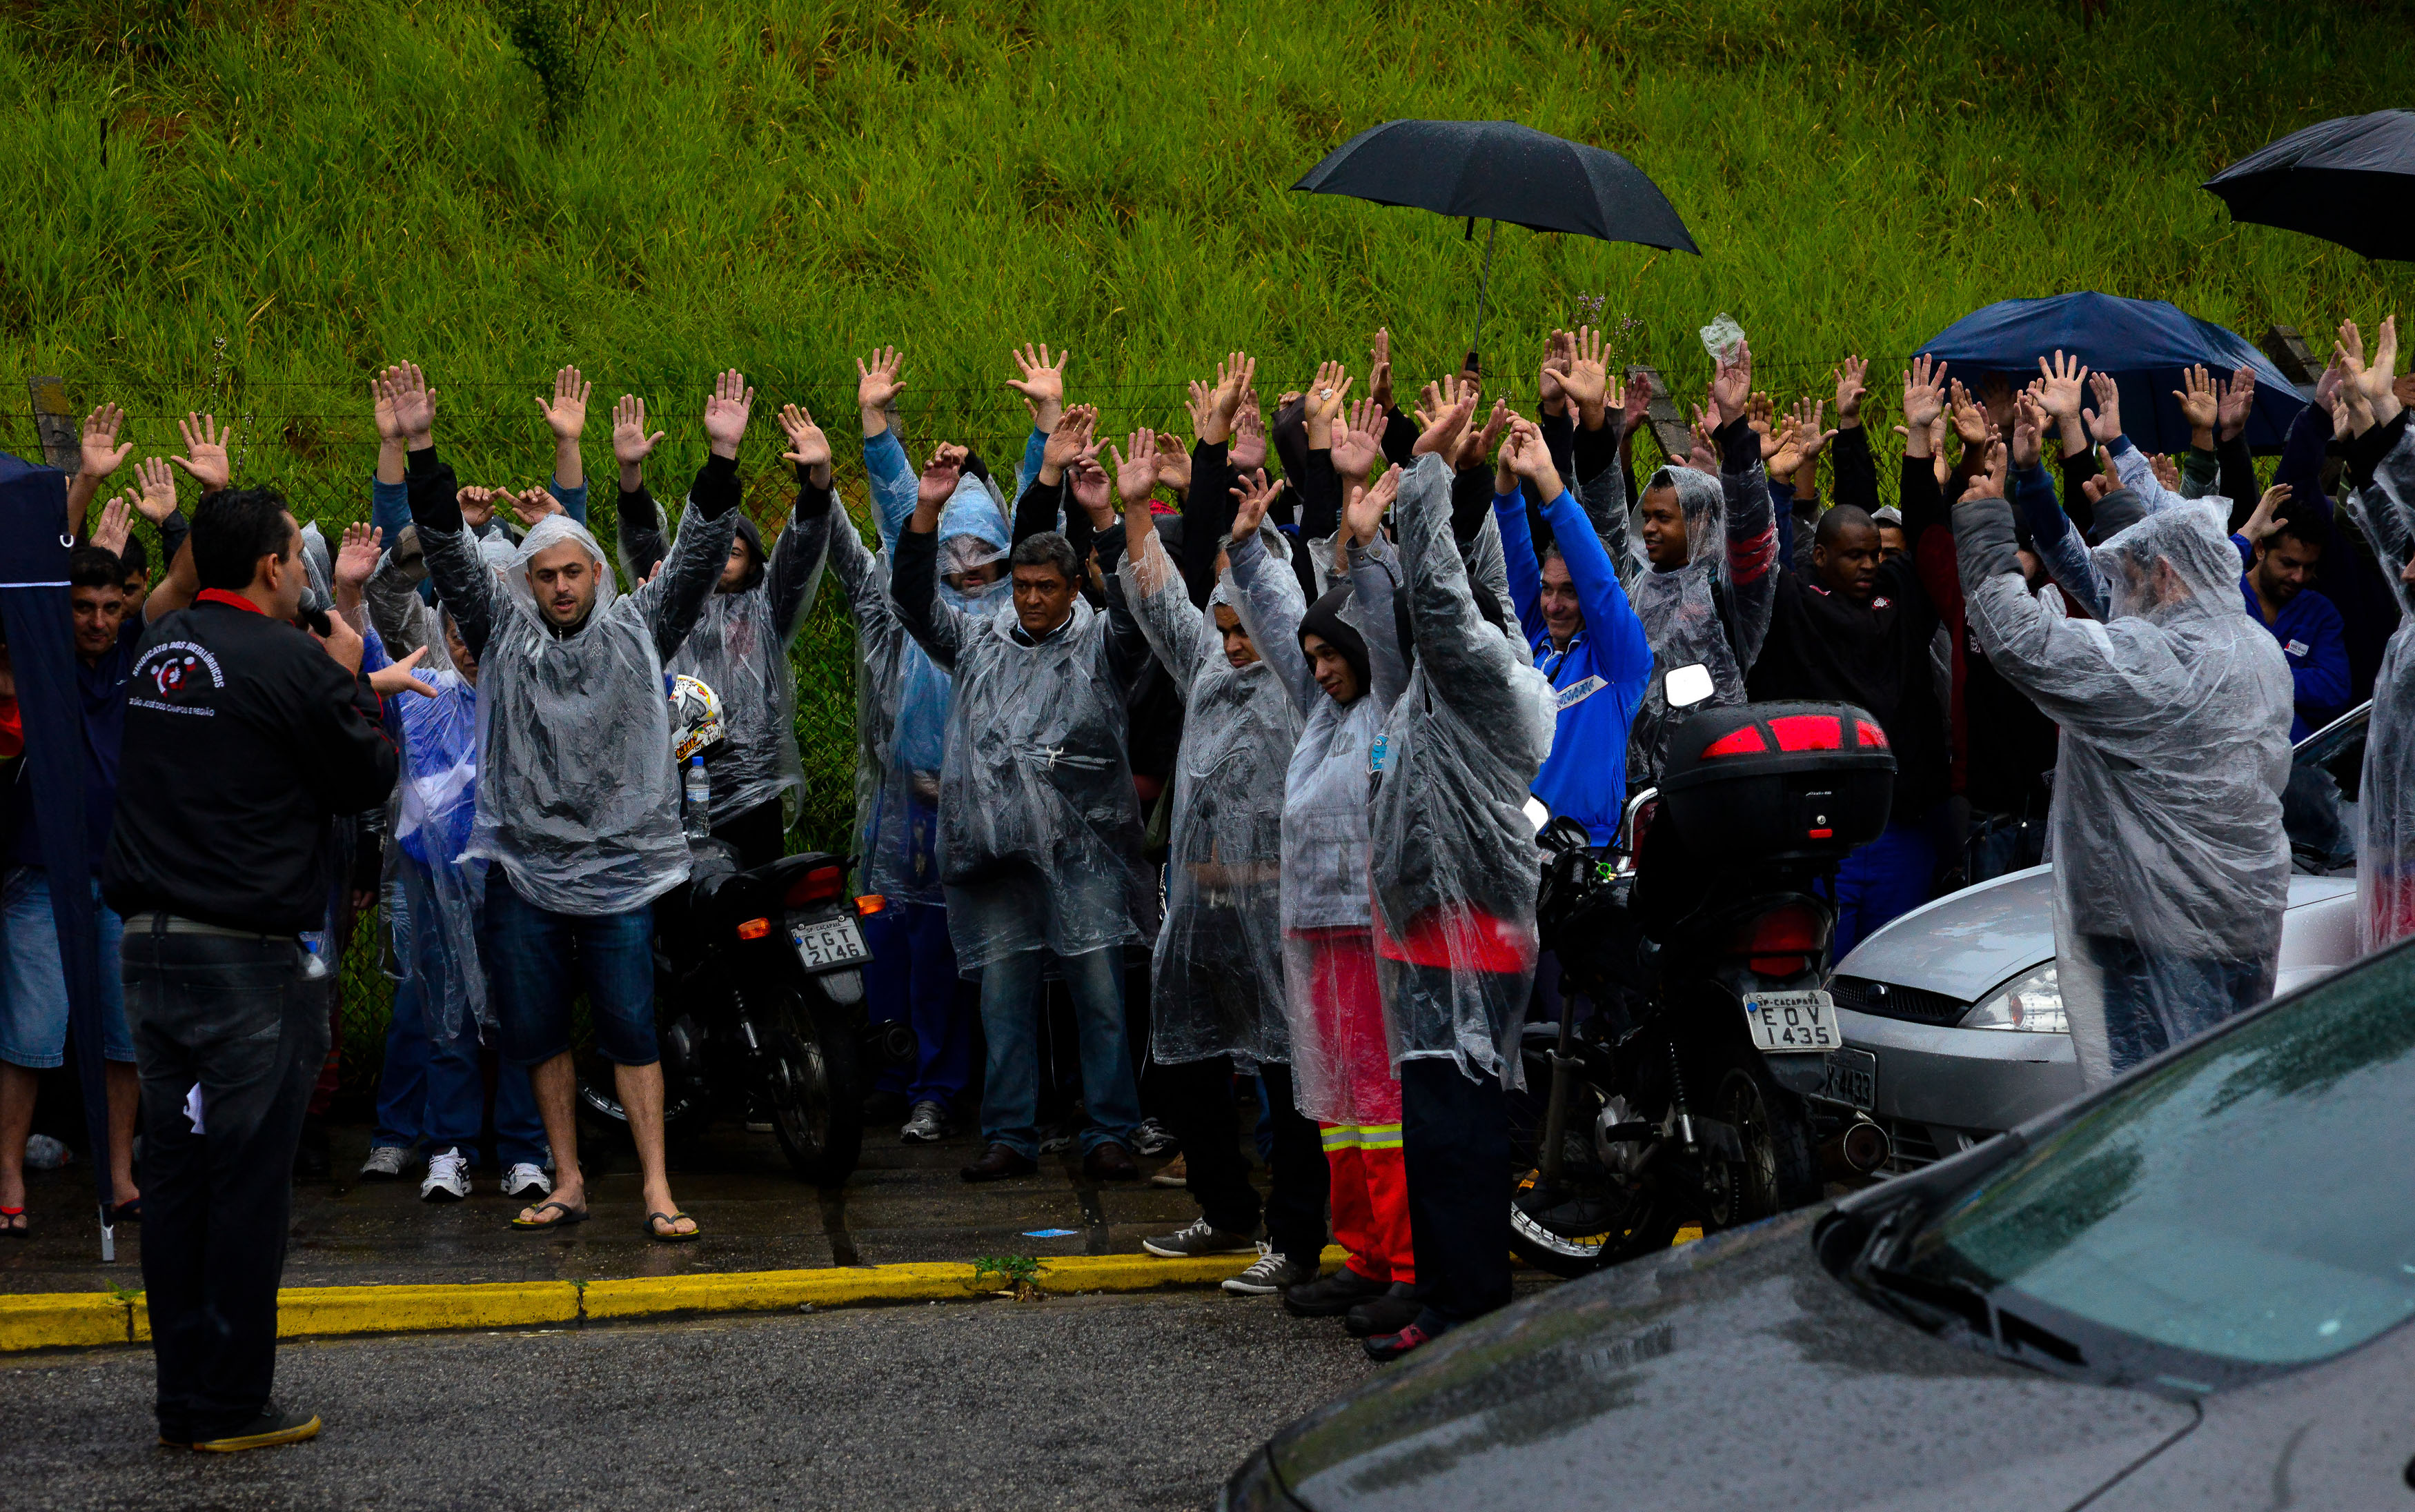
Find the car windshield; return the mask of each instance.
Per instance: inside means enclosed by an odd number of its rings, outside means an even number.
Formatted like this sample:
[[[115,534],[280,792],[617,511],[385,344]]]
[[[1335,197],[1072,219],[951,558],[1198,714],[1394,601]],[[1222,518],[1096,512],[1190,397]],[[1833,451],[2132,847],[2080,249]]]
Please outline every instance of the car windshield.
[[[2289,776],[2283,795],[2285,830],[2290,842],[2295,867],[2301,873],[2319,876],[2352,875],[2355,867],[2358,827],[2357,812],[2369,704],[2301,741],[2294,752]]]
[[[2318,1360],[2353,1347],[2415,1314],[2415,1211],[2405,1184],[2415,1150],[2415,944],[2325,980],[2292,1002],[2216,1037],[2134,1084],[1957,1197],[1912,1239],[1904,1271],[1943,1288],[1985,1294],[1992,1306],[2018,1315],[2031,1298],[2071,1319],[2257,1373]]]

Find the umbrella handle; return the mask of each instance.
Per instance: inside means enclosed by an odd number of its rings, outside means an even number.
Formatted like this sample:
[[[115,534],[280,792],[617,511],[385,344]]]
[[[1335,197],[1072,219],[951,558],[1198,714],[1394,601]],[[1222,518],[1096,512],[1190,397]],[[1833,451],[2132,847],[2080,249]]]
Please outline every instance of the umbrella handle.
[[[1475,330],[1470,346],[1471,354],[1480,352],[1480,338],[1494,245],[1497,238],[1498,221],[1488,221],[1488,240],[1477,309]],[[1467,239],[1473,239],[1473,217],[1467,222]]]

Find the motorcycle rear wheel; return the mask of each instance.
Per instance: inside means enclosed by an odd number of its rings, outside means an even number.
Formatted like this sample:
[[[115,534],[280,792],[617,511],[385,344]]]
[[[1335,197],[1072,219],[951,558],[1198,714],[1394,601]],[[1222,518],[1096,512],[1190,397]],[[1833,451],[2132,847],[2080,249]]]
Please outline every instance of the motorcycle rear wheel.
[[[1538,1172],[1530,1170],[1521,1177],[1511,1201],[1510,1247],[1515,1256],[1537,1268],[1564,1279],[1576,1279],[1640,1255],[1670,1248],[1681,1224],[1681,1214],[1658,1183],[1646,1181],[1639,1194],[1626,1195],[1611,1185],[1608,1175],[1596,1167],[1582,1191],[1564,1175],[1560,1190],[1546,1203],[1534,1200]],[[1594,1211],[1615,1210],[1616,1215],[1596,1220],[1604,1225],[1598,1232],[1584,1234],[1563,1232],[1573,1225],[1552,1215],[1565,1212],[1568,1200],[1589,1194],[1603,1200]],[[1572,1226],[1593,1229],[1594,1220]]]
[[[862,1108],[864,1097],[856,1034],[846,1011],[819,996],[788,993],[761,1024],[772,1079],[768,1096],[774,1133],[794,1172],[804,1181],[820,1187],[843,1184],[859,1164],[863,1130]]]
[[[598,1052],[592,1049],[574,1054],[576,1112],[583,1131],[582,1141],[591,1136],[611,1148],[625,1151],[635,1148],[625,1112],[619,1096],[613,1063]],[[712,1120],[712,1112],[705,1100],[666,1084],[665,1131],[666,1145],[679,1145],[703,1135]]]
[[[1723,1075],[1715,1093],[1715,1115],[1735,1128],[1745,1155],[1742,1162],[1717,1159],[1707,1161],[1705,1194],[1710,1227],[1733,1227],[1816,1203],[1824,1190],[1805,1108],[1797,1096],[1778,1086],[1757,1055],[1749,1061],[1731,1067]]]

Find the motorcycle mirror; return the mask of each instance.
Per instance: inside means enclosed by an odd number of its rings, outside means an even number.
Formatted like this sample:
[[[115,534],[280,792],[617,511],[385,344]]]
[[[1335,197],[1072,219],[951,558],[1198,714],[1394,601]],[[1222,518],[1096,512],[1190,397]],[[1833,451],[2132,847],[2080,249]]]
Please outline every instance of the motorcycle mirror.
[[[1523,805],[1524,815],[1538,835],[1551,821],[1552,816],[1549,810],[1539,800],[1530,796]]]
[[[1667,705],[1672,709],[1688,709],[1706,701],[1714,696],[1716,689],[1711,673],[1705,666],[1698,663],[1671,669],[1666,676],[1664,687]]]

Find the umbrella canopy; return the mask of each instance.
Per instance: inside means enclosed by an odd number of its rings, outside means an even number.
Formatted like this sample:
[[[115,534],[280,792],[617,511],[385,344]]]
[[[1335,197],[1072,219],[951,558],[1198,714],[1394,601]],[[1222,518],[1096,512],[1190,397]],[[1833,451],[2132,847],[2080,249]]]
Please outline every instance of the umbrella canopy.
[[[31,778],[40,793],[82,795],[84,782],[83,711],[77,676],[67,567],[70,545],[61,536],[66,515],[67,475],[0,452],[0,631],[4,629],[17,692]],[[79,800],[35,803],[68,998],[70,1025],[99,1203],[105,1211],[113,1194],[108,1168],[107,1097],[104,1084],[98,920],[90,899],[91,866],[100,859],[87,855],[83,803]],[[113,1258],[104,1228],[104,1259]]]
[[[1370,127],[1330,153],[1292,187],[1298,191],[1347,195],[1381,204],[1414,206],[1449,217],[1507,221],[1537,231],[1579,234],[1693,253],[1700,251],[1666,197],[1636,166],[1616,153],[1548,135],[1513,122],[1401,120]]]
[[[2273,226],[2321,237],[2374,259],[2415,260],[2415,111],[2388,110],[2322,122],[2266,145],[2208,180],[2203,187],[2225,200],[2236,220]]]
[[[2018,384],[2038,377],[2038,360],[2060,350],[2113,377],[2120,390],[2124,434],[2151,453],[2186,449],[2191,434],[2172,392],[2182,387],[2182,369],[2200,364],[2226,376],[2242,365],[2254,370],[2258,385],[2244,438],[2253,450],[2277,450],[2305,400],[2275,366],[2250,343],[2228,329],[2188,315],[2168,302],[2127,299],[2090,292],[2044,298],[2002,301],[1965,316],[1915,350],[1947,362],[1952,375],[1972,386],[1988,373],[2002,373]]]

